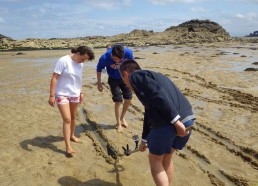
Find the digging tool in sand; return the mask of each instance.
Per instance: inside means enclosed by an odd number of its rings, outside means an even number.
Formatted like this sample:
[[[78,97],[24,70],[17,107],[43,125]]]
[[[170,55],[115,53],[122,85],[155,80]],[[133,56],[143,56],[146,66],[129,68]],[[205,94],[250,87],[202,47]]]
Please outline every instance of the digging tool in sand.
[[[123,147],[124,153],[127,157],[128,156],[134,153],[139,151],[139,139],[138,135],[134,135],[133,137],[135,144],[135,149],[133,150],[130,149],[128,143],[125,148],[123,145],[122,149]],[[192,126],[188,126],[190,127],[186,127],[186,131],[188,132],[194,127]]]
[[[139,145],[138,147],[139,142],[139,138],[138,135],[134,135],[133,137],[135,144],[135,149],[134,150],[130,150],[128,143],[125,148],[123,145],[122,149],[123,148],[125,156],[126,155],[127,156],[131,155],[131,154],[139,151]]]

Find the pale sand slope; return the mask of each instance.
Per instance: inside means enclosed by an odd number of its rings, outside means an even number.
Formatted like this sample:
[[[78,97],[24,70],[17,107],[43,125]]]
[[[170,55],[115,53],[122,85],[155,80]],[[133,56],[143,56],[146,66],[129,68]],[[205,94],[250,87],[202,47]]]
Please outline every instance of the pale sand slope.
[[[91,63],[85,63],[83,78],[84,84],[85,101],[80,107],[77,131],[83,144],[72,144],[77,154],[72,158],[66,158],[64,154],[64,144],[62,134],[62,121],[57,108],[52,108],[48,105],[49,85],[53,67],[57,58],[70,52],[69,50],[51,51],[27,51],[22,55],[14,55],[18,52],[5,52],[0,54],[1,98],[0,96],[1,113],[0,122],[1,126],[0,185],[17,185],[21,186],[30,185],[126,185],[147,186],[155,185],[152,179],[148,163],[148,152],[138,153],[123,157],[119,155],[123,154],[122,146],[129,144],[131,149],[135,146],[131,136],[136,134],[141,136],[143,107],[134,95],[133,101],[126,118],[130,126],[121,134],[116,133],[115,128],[114,107],[107,82],[107,75],[103,73],[104,93],[97,92],[95,67],[98,59],[105,49],[97,49],[96,54],[96,60]],[[195,46],[179,48],[171,46],[170,48],[157,47],[152,49],[133,48],[135,56],[143,59],[136,59],[144,69],[149,69],[163,73],[172,79],[189,99],[193,106],[197,120],[192,136],[186,148],[175,155],[175,172],[173,184],[179,186],[191,185],[195,186],[204,185],[258,185],[258,131],[257,127],[258,119],[257,109],[258,97],[258,80],[257,72],[230,71],[235,63],[255,61],[254,55],[258,50],[251,50],[249,46],[239,45],[245,48],[236,48],[231,53],[240,53],[231,55],[221,55],[222,50],[214,46]],[[107,156],[105,144],[111,144],[119,156],[116,161]],[[249,52],[246,58],[240,57],[247,49]],[[225,44],[224,47],[235,47],[236,44]],[[234,64],[223,62],[225,58]],[[153,55],[153,50],[159,53]],[[250,46],[257,49],[257,45]]]

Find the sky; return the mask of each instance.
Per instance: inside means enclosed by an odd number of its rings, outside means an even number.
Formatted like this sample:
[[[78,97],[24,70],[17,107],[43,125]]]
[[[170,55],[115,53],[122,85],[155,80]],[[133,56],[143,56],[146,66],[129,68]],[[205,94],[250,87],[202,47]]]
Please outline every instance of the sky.
[[[0,34],[19,40],[29,38],[72,38],[90,36],[112,36],[123,33],[129,33],[135,29],[145,30],[157,32],[161,32],[172,26],[176,26],[184,22],[194,19],[198,19],[203,20],[208,19],[221,25],[232,37],[237,36],[245,36],[258,30],[258,0],[107,0],[40,0],[0,0]]]

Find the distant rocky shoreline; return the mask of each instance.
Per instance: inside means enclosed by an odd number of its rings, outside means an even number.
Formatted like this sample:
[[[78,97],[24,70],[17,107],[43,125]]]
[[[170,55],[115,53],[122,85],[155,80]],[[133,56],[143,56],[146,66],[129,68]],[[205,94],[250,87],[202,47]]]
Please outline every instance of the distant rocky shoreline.
[[[123,44],[127,46],[142,46],[165,45],[172,45],[195,44],[210,43],[232,41],[236,41],[258,43],[258,38],[235,38],[231,37],[227,31],[218,24],[209,20],[191,20],[181,24],[177,26],[173,26],[169,28],[162,32],[156,32],[136,29],[127,34],[120,34],[113,36],[93,36],[74,38],[57,38],[45,39],[29,38],[21,40],[15,40],[11,38],[4,36],[0,34],[0,51],[12,51],[35,50],[65,49],[69,49],[75,46],[83,45],[90,46],[94,48],[102,48],[109,44],[119,43]]]

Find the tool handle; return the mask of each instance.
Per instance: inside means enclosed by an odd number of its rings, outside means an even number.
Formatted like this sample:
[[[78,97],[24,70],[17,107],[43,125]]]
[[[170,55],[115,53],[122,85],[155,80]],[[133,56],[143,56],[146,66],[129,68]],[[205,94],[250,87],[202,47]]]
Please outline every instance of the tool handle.
[[[136,152],[140,151],[139,148],[136,149],[129,152],[130,155]]]

